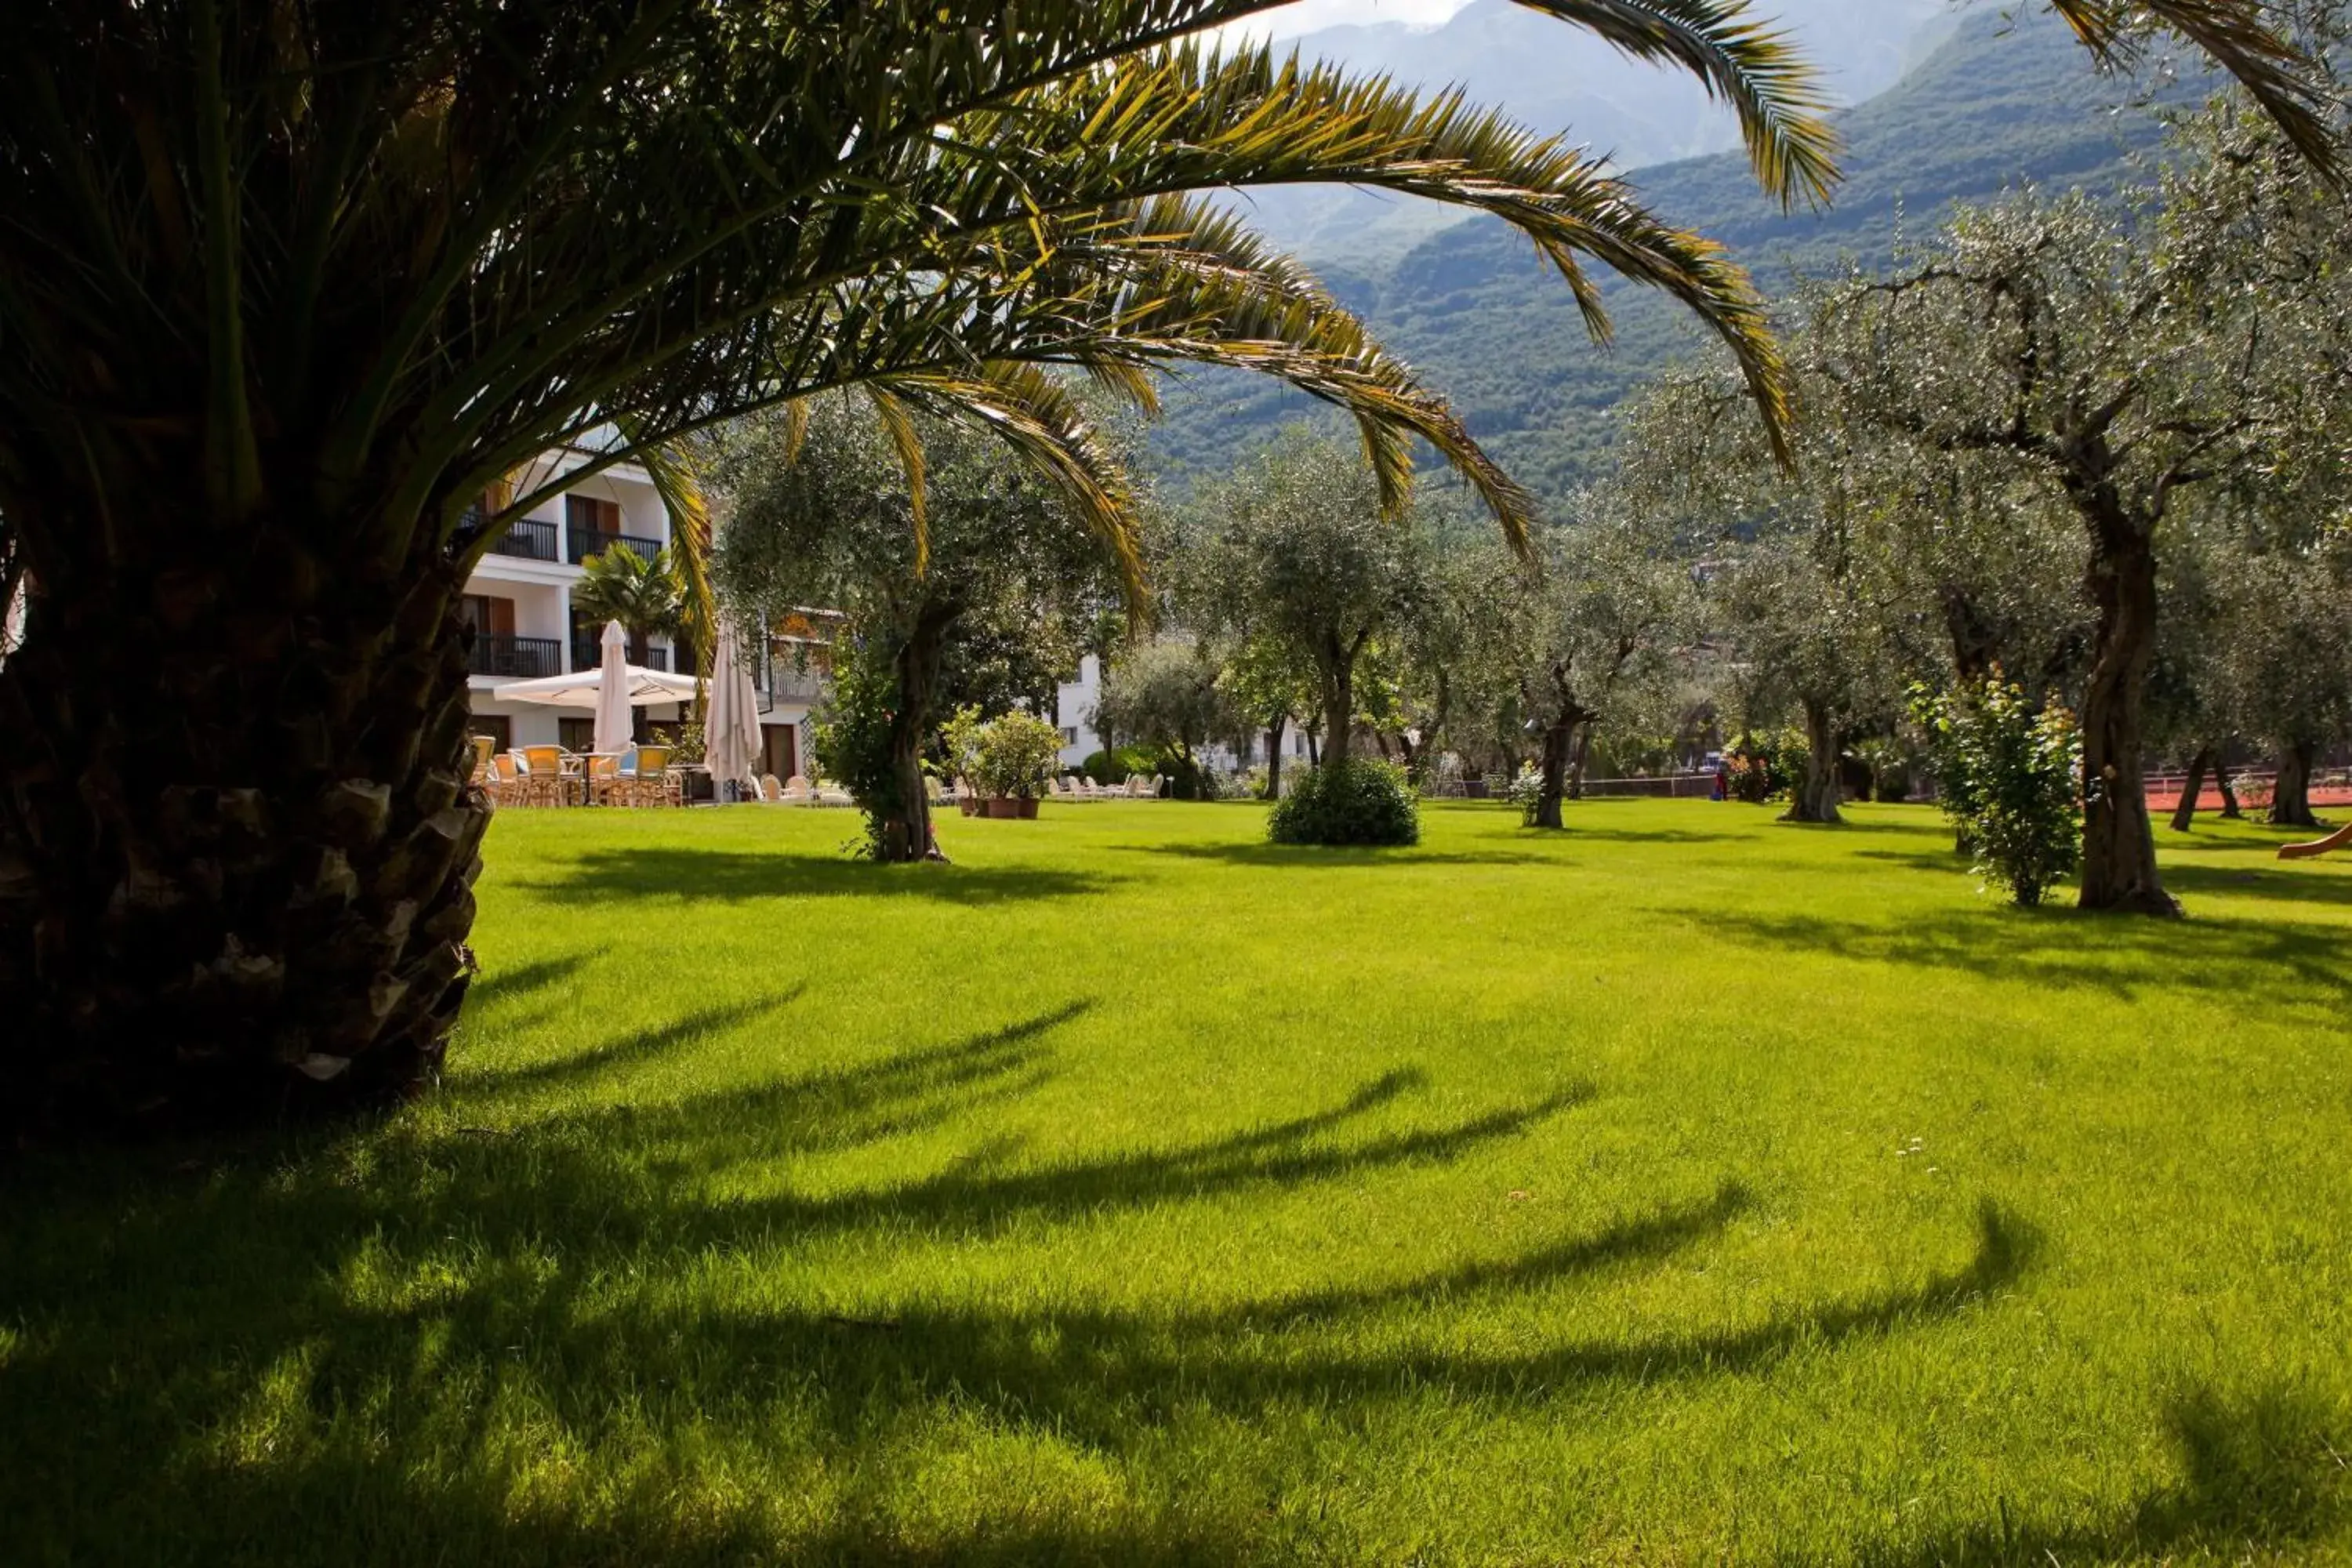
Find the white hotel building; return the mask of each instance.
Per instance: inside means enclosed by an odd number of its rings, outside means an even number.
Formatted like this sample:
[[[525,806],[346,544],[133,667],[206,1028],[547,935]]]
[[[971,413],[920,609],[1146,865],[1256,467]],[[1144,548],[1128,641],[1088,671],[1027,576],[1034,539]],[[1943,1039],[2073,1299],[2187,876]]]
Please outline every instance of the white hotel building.
[[[624,463],[586,477],[516,521],[477,564],[467,584],[464,611],[475,632],[469,683],[476,733],[489,735],[498,748],[555,743],[583,752],[592,744],[593,711],[499,700],[499,689],[515,681],[596,668],[602,662],[601,625],[590,624],[573,610],[572,591],[584,576],[583,563],[612,544],[625,544],[647,560],[673,541],[672,519],[644,469]],[[818,662],[803,670],[791,653],[794,638],[782,637],[753,656],[764,742],[763,770],[782,777],[803,770],[809,711],[824,689]],[[631,661],[690,675],[695,659],[667,637],[653,637],[631,651]],[[525,480],[535,487],[593,461],[586,453],[553,453]],[[639,728],[677,721],[681,710],[673,706],[639,710]],[[808,627],[772,628],[806,637]]]

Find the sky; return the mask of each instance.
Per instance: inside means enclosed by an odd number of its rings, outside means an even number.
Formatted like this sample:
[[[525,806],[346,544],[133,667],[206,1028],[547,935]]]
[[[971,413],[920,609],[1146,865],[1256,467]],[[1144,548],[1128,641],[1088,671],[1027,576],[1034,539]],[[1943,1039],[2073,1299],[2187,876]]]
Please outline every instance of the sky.
[[[1291,4],[1237,25],[1230,32],[1283,37],[1333,26],[1383,22],[1393,22],[1433,26],[1445,22],[1469,0],[1296,0]]]

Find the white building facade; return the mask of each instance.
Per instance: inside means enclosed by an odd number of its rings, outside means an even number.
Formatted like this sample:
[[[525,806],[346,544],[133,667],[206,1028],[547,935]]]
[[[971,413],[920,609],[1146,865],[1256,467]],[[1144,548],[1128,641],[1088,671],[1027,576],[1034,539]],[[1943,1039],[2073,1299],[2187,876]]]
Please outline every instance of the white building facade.
[[[602,663],[601,624],[592,624],[573,608],[572,593],[585,576],[584,562],[617,543],[648,560],[674,541],[672,519],[649,477],[637,465],[623,464],[587,475],[515,521],[475,566],[465,590],[464,613],[475,634],[468,683],[477,734],[489,735],[498,750],[544,743],[588,750],[593,712],[499,700],[499,688],[516,681],[596,668]],[[802,771],[808,746],[807,718],[824,688],[823,659],[793,655],[807,629],[795,626],[771,630],[793,634],[752,651],[764,743],[761,771],[784,775]],[[688,675],[696,668],[693,654],[665,637],[649,637],[631,647],[631,661]],[[587,453],[558,452],[541,459],[525,480],[533,489],[593,464]],[[684,709],[676,705],[640,710],[638,729],[679,721]]]

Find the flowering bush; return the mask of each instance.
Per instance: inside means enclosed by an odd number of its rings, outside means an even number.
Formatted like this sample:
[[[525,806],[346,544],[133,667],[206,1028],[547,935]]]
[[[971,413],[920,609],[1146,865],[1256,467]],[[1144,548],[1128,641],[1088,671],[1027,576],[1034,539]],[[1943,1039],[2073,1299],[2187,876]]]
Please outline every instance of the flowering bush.
[[[1522,763],[1518,772],[1508,785],[1508,799],[1520,809],[1524,824],[1530,826],[1535,826],[1543,789],[1543,780],[1541,771],[1530,763]]]
[[[1988,679],[1938,696],[1915,687],[1913,701],[1931,739],[1945,810],[1967,842],[1980,878],[2007,887],[2018,906],[2035,906],[2048,888],[2074,873],[2081,855],[2075,785],[2081,769],[2081,738],[2074,715],[2054,702],[2036,710],[2021,687],[2002,680],[1997,668]]]

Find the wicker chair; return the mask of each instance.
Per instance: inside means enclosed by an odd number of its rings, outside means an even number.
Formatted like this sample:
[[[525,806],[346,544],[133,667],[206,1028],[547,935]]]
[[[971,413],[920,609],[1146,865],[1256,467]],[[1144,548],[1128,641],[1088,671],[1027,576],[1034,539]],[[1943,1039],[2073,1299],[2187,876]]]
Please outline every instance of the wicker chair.
[[[641,806],[674,805],[682,804],[682,783],[667,771],[673,747],[649,745],[637,748],[634,773],[627,785],[627,804]]]

